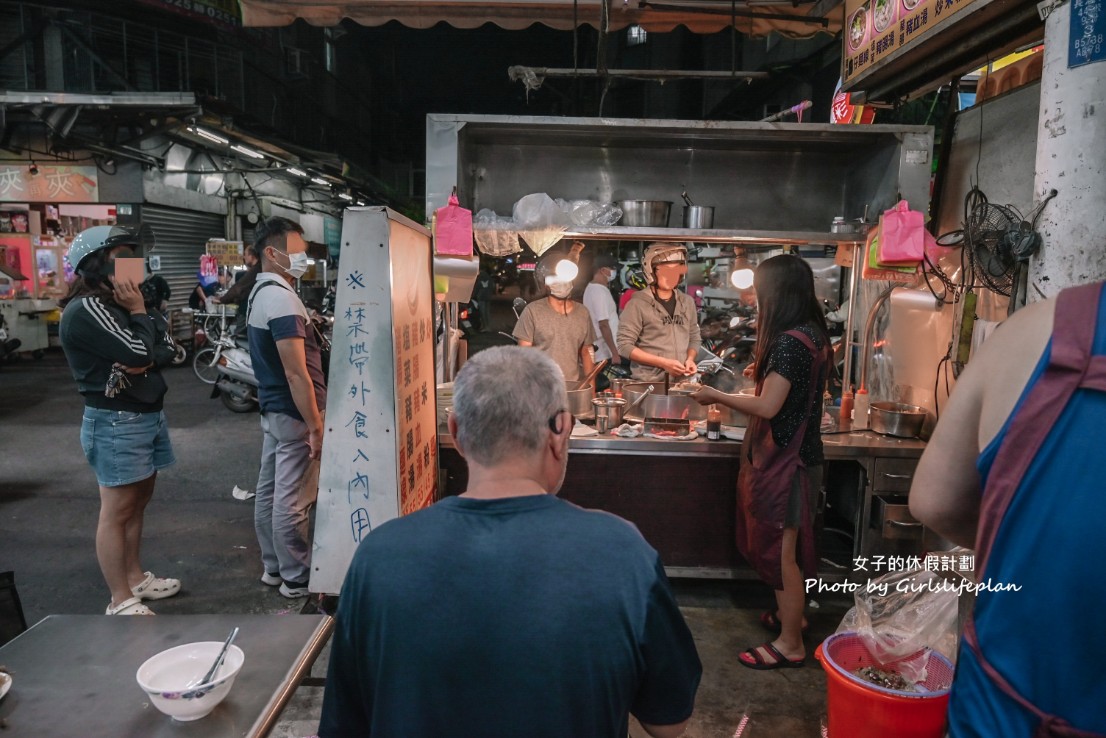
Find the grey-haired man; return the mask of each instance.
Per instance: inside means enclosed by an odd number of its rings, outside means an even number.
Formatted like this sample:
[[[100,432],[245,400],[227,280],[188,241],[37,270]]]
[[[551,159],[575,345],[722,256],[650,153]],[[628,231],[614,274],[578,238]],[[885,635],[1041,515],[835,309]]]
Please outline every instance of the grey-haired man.
[[[607,513],[582,509],[555,497],[565,477],[572,420],[560,369],[545,353],[516,347],[497,347],[480,352],[466,363],[456,379],[450,431],[469,468],[468,490],[423,510],[383,524],[365,538],[354,557],[341,592],[319,734],[323,738],[340,736],[589,738],[625,738],[631,713],[652,737],[673,738],[681,734],[692,711],[702,669],[691,635],[676,605],[658,555],[630,523]]]

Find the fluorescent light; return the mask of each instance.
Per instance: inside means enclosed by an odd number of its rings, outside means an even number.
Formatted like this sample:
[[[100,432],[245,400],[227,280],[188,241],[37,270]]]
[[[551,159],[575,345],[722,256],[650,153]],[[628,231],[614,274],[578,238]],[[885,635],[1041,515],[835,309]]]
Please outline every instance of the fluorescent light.
[[[264,155],[259,152],[241,145],[236,144],[229,147],[233,150],[255,159],[265,159]]]
[[[229,139],[217,135],[204,129],[197,127],[189,127],[188,130],[198,136],[222,145],[225,145],[229,143]]]
[[[349,201],[353,200],[352,196],[346,193],[339,193],[340,194],[338,196],[342,199]]]
[[[326,180],[319,177],[312,177],[311,180],[314,183],[325,186],[329,186],[330,182]]]
[[[289,167],[286,171],[290,174],[303,177],[307,177],[309,175],[303,171],[293,167]]]
[[[364,206],[366,205],[365,201],[359,200],[355,203],[359,206]]]

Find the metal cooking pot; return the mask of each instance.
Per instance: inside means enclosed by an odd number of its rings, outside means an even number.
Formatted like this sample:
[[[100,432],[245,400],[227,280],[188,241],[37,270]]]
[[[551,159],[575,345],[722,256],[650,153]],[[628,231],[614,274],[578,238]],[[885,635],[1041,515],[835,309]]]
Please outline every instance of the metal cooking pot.
[[[632,405],[652,383],[654,389],[638,407],[625,414],[625,419],[639,422],[645,418],[663,418],[697,420],[706,420],[706,408],[685,394],[663,394],[663,384],[659,382],[635,382],[623,386],[623,395]]]
[[[672,203],[671,201],[638,200],[624,200],[617,203],[623,214],[619,224],[623,226],[636,227],[667,227]]]
[[[713,227],[714,207],[710,206],[689,205],[684,207],[683,216],[683,227],[689,229],[710,229]]]
[[[566,381],[566,385],[568,401],[568,410],[575,418],[582,419],[589,419],[594,417],[594,409],[592,402],[595,396],[595,389],[594,384],[590,384],[578,389],[571,389],[579,382],[575,381]]]
[[[921,430],[926,417],[927,411],[922,407],[906,404],[891,402],[871,402],[869,414],[871,429],[879,433],[892,436],[908,438],[916,437]]]
[[[596,429],[601,433],[605,433],[609,430],[618,426],[622,423],[623,412],[627,404],[626,399],[610,397],[600,397],[592,400],[595,415]]]

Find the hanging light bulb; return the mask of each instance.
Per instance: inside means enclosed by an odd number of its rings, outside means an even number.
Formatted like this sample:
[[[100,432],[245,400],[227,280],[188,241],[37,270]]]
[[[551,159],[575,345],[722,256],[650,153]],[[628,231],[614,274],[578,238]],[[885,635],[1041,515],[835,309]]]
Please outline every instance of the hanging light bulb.
[[[568,259],[563,259],[555,266],[555,274],[560,281],[573,281],[578,274],[579,270],[577,264]]]
[[[735,257],[731,269],[730,280],[734,287],[740,290],[748,289],[753,286],[754,278],[754,274],[752,264],[742,255]]]

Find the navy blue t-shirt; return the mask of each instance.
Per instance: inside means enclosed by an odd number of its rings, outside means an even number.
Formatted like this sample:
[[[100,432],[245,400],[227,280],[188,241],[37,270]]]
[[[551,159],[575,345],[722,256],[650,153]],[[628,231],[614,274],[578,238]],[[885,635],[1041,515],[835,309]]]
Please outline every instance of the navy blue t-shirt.
[[[275,412],[304,420],[295,405],[276,343],[279,339],[298,338],[303,339],[307,368],[313,384],[318,410],[324,410],[326,403],[326,378],[323,372],[320,351],[313,328],[309,329],[307,312],[298,296],[282,278],[274,274],[260,273],[248,304],[248,332],[250,356],[254,372],[259,384],[259,402],[262,413]],[[274,283],[262,290],[262,284]]]
[[[671,725],[690,717],[702,669],[692,638],[674,600],[658,556],[630,523],[608,513],[585,510],[548,494],[491,500],[450,497],[426,509],[386,523],[366,537],[355,554],[341,592],[319,733],[321,738],[368,736],[406,738],[497,738],[625,738],[629,712],[646,724]]]

